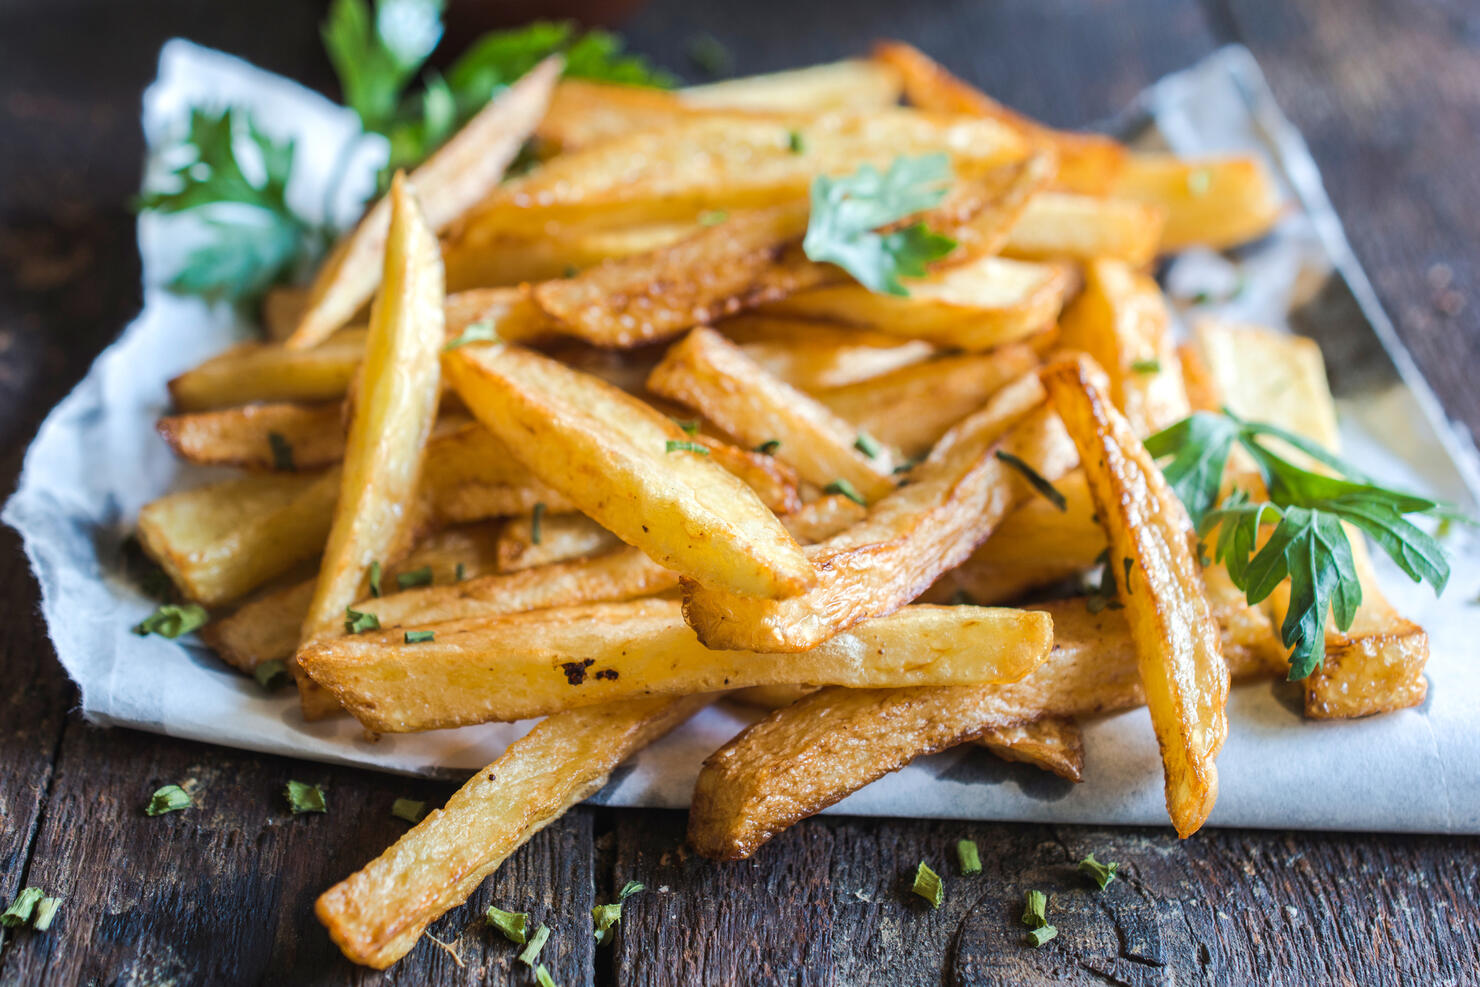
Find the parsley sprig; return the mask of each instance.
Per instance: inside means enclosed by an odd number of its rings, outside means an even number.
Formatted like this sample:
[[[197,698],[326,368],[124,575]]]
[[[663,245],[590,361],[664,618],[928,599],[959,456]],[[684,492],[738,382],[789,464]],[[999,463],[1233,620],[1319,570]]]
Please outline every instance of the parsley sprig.
[[[1414,582],[1427,582],[1441,594],[1451,571],[1439,541],[1407,519],[1410,514],[1464,520],[1460,514],[1434,500],[1381,486],[1349,464],[1308,439],[1273,425],[1245,420],[1226,410],[1221,414],[1200,411],[1145,440],[1153,457],[1171,459],[1162,469],[1168,481],[1186,507],[1201,536],[1217,531],[1214,555],[1252,606],[1265,600],[1287,577],[1290,581],[1290,605],[1281,630],[1283,644],[1291,650],[1289,679],[1304,679],[1323,663],[1328,612],[1340,631],[1350,628],[1363,595],[1343,521],[1366,533]],[[1225,467],[1235,443],[1249,454],[1264,480],[1269,500],[1255,501],[1246,490],[1235,490],[1218,503]],[[1331,471],[1317,472],[1292,463],[1267,443],[1272,439],[1288,444]],[[1261,529],[1274,527],[1263,547],[1258,545]]]
[[[902,276],[923,276],[928,264],[949,254],[957,245],[954,239],[931,231],[921,222],[893,232],[879,233],[878,229],[935,206],[945,197],[952,173],[948,154],[937,153],[913,157],[897,157],[884,174],[868,163],[850,175],[833,178],[822,174],[814,178],[810,194],[811,213],[802,249],[812,261],[836,263],[871,291],[907,297],[908,292],[898,279]]]

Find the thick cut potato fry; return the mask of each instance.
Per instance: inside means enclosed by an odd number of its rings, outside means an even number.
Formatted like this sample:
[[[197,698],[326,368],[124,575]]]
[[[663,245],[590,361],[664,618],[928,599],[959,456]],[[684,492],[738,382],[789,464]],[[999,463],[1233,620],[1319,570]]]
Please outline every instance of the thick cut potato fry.
[[[953,75],[942,66],[911,45],[890,41],[875,45],[874,59],[900,72],[905,94],[911,104],[932,111],[974,116],[995,120],[1015,130],[1038,146],[1052,150],[1059,160],[1058,187],[1077,192],[1102,195],[1114,181],[1126,156],[1126,150],[1112,139],[1100,135],[1053,130],[1009,109]]]
[[[826,323],[742,314],[714,326],[769,372],[794,387],[809,392],[845,386],[872,379],[926,360],[935,354],[935,348],[922,341]]]
[[[140,509],[137,534],[144,549],[164,570],[184,596],[210,607],[229,602],[319,554],[329,530],[340,480],[337,470],[322,474],[263,474],[165,495]]]
[[[774,454],[796,469],[801,478],[822,488],[843,480],[866,499],[876,500],[894,490],[893,459],[888,450],[860,438],[859,431],[810,397],[766,372],[739,348],[712,329],[698,328],[672,347],[647,380],[648,390],[692,408],[747,446],[757,446],[773,440],[780,443]],[[866,445],[876,453],[869,457],[859,447]]]
[[[1044,371],[1044,384],[1077,448],[1110,548],[1118,588],[1136,647],[1141,678],[1164,762],[1168,810],[1179,836],[1186,838],[1202,826],[1216,799],[1218,787],[1215,757],[1227,734],[1226,704],[1229,676],[1193,546],[1194,535],[1190,519],[1145,448],[1091,378],[1090,368],[1081,361],[1064,361]]]
[[[816,579],[801,549],[750,489],[716,463],[682,445],[691,441],[679,426],[636,399],[603,382],[528,351],[502,346],[467,346],[448,355],[445,362],[455,388],[469,408],[537,478],[563,493],[577,508],[660,563],[692,577],[743,594],[779,596],[803,590]]]
[[[227,617],[213,621],[201,629],[201,637],[224,661],[249,675],[262,661],[290,659],[299,644],[302,626],[312,600],[316,582],[313,578],[260,593]],[[430,569],[431,585],[438,591],[464,579],[471,580],[497,571],[497,543],[502,523],[483,523],[442,530],[427,537],[399,562],[384,568],[381,583],[390,600],[414,591],[397,592],[400,576]]]
[[[546,59],[511,86],[497,95],[411,174],[427,225],[435,232],[448,227],[495,188],[544,113],[564,63],[557,55]],[[314,347],[347,322],[373,297],[382,277],[382,256],[387,252],[392,210],[390,195],[372,205],[353,232],[337,245],[316,276],[305,312],[286,345],[293,350]]]
[[[285,470],[314,469],[331,465],[342,460],[345,440],[342,404],[335,403],[310,405],[291,403],[278,403],[162,417],[156,428],[177,455],[186,461],[204,465],[233,465],[255,470]]]
[[[738,447],[701,434],[693,438],[707,448],[712,459],[751,488],[765,506],[780,515],[788,514],[800,508],[799,477],[791,467],[772,456]]]
[[[168,385],[174,406],[182,412],[206,411],[254,402],[335,402],[344,396],[362,361],[366,334],[363,329],[346,329],[337,333],[311,351],[293,351],[275,343],[242,343],[172,379]]]
[[[1138,268],[1149,264],[1157,254],[1165,220],[1160,206],[1128,199],[1096,197],[1049,191],[1034,195],[1012,229],[1002,252],[1009,257],[1031,260],[1069,259],[1087,261],[1100,257],[1114,258]]]
[[[1014,131],[996,122],[894,109],[870,112],[762,117],[737,111],[702,114],[657,131],[637,132],[553,159],[529,174],[504,184],[467,220],[459,238],[471,244],[502,234],[539,232],[551,223],[580,223],[595,226],[640,225],[674,220],[691,221],[703,211],[757,208],[805,199],[814,175],[852,172],[865,162],[883,170],[898,156],[944,151],[951,155],[957,177],[972,178],[992,167],[1025,157],[1026,143]],[[801,133],[802,151],[791,151],[791,133]]]
[[[344,954],[354,962],[383,970],[412,949],[432,920],[465,901],[489,874],[536,832],[600,789],[613,769],[633,753],[664,735],[710,701],[709,696],[647,698],[567,712],[547,719],[509,747],[502,756],[463,785],[441,809],[434,810],[379,857],[319,897],[314,911]]]
[[[560,81],[555,87],[547,109],[535,132],[542,152],[569,153],[603,141],[640,131],[662,129],[700,112],[686,105],[673,92],[651,87],[568,78]]]
[[[1168,154],[1129,154],[1110,192],[1115,196],[1132,199],[1160,207],[1166,215],[1159,250],[1170,253],[1193,246],[1223,249],[1253,240],[1267,233],[1279,219],[1283,208],[1276,185],[1261,160],[1249,157],[1182,159]]]
[[[1155,280],[1118,260],[1098,259],[1087,265],[1084,291],[1066,309],[1060,322],[1060,347],[1089,353],[1109,376],[1112,399],[1139,437],[1145,437],[1186,417],[1190,410],[1171,333],[1170,312]]]
[[[823,541],[861,521],[867,515],[867,508],[842,494],[833,494],[824,496],[800,507],[795,511],[781,517],[782,522],[799,542],[805,544]]]
[[[1084,754],[1083,738],[1075,719],[1067,717],[1047,717],[1007,727],[991,728],[974,741],[1004,760],[1030,764],[1076,783],[1082,781]]]
[[[1339,427],[1320,348],[1313,340],[1258,326],[1204,319],[1194,325],[1194,346],[1208,372],[1213,393],[1211,411],[1225,406],[1242,416],[1276,425],[1305,437],[1335,453],[1340,453]],[[1318,468],[1314,461],[1287,444],[1279,443],[1280,454],[1311,468]]]
[[[864,112],[894,107],[899,103],[902,85],[898,72],[889,66],[865,59],[847,59],[839,61],[762,75],[736,78],[682,89],[677,96],[684,105],[706,109],[749,110],[796,113],[819,113],[831,111],[851,111]]]
[[[420,490],[428,522],[435,524],[454,524],[498,516],[516,516],[531,512],[538,502],[551,512],[569,512],[576,508],[564,495],[542,483],[513,456],[506,445],[475,421],[436,436],[428,443]]]
[[[766,314],[840,322],[951,347],[972,350],[987,350],[1025,337],[1048,326],[1058,316],[1075,281],[1071,270],[1061,265],[1015,261],[988,255],[969,262],[941,268],[922,279],[906,279],[909,297],[876,294],[857,284],[818,287],[763,306]]]
[[[813,693],[747,728],[707,760],[697,782],[689,819],[689,842],[703,855],[719,859],[744,859],[777,833],[919,757],[1045,716],[1079,717],[1131,708],[1144,702],[1135,650],[1123,610],[1089,612],[1082,598],[1041,605],[1053,621],[1054,647],[1049,659],[1019,682],[995,686],[889,689],[826,688]],[[1232,675],[1243,676],[1263,663],[1236,649],[1225,653]]]
[[[271,288],[264,294],[259,313],[267,338],[273,341],[284,341],[295,329],[307,306],[309,298],[309,290],[307,286],[279,284]]]
[[[708,647],[771,652],[803,651],[862,621],[888,613],[916,598],[945,571],[955,566],[983,541],[1012,506],[1029,496],[1030,486],[1020,473],[994,454],[1000,449],[1015,454],[1051,480],[1074,466],[1073,448],[1054,415],[1042,405],[1043,390],[1032,375],[998,394],[985,408],[950,431],[926,462],[912,471],[910,482],[873,505],[862,522],[806,550],[818,577],[815,588],[788,599],[763,601],[748,599],[685,581],[685,616]]]
[[[319,641],[299,650],[299,662],[369,729],[390,734],[497,721],[511,721],[578,707],[657,694],[688,694],[773,684],[836,684],[854,687],[958,684],[1015,681],[1040,664],[1052,644],[1052,620],[1039,612],[965,607],[908,607],[858,626],[801,654],[769,655],[746,652],[713,652],[703,647],[685,623],[678,601],[638,600],[428,626],[436,638],[413,646],[403,643],[403,631],[375,632]]]
[[[471,242],[455,237],[443,241],[443,254],[449,291],[458,293],[479,288],[517,285],[565,277],[608,260],[661,249],[696,233],[701,227],[693,223],[683,222],[608,229],[559,229],[536,234],[506,234]]]
[[[514,518],[507,522],[499,540],[498,557],[500,571],[512,572],[605,553],[622,545],[620,539],[596,522],[580,513],[549,514],[541,511],[537,530],[533,514]]]
[[[985,354],[964,354],[918,363],[866,381],[818,392],[814,396],[835,414],[912,460],[923,456],[951,427],[983,406],[994,392],[1038,366],[1038,355],[1026,344],[1009,344]]]

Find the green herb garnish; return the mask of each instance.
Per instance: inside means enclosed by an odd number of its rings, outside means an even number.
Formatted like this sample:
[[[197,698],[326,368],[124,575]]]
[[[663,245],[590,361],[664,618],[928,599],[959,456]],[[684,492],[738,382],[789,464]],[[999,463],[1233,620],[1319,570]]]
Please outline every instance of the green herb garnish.
[[[511,943],[523,945],[527,942],[526,928],[529,917],[527,913],[506,911],[490,905],[486,912],[485,916],[488,923],[498,929]]]
[[[397,585],[400,590],[429,586],[433,583],[433,572],[431,566],[427,565],[416,569],[397,574],[396,579]]]
[[[174,639],[198,629],[209,621],[209,615],[205,608],[197,604],[162,604],[148,617],[132,628],[134,634],[142,636],[154,634],[170,639]]]
[[[454,579],[455,582],[462,582],[466,577],[466,568],[464,563],[459,562],[455,564]]]
[[[63,901],[62,897],[43,897],[37,904],[32,926],[38,932],[48,932]]]
[[[497,342],[499,338],[494,322],[490,320],[482,320],[470,324],[457,336],[445,344],[443,348],[444,353],[474,343]]]
[[[1161,372],[1161,364],[1159,359],[1155,358],[1133,360],[1130,366],[1132,371],[1139,374],[1154,374]]]
[[[419,823],[426,813],[426,802],[403,798],[396,798],[393,803],[390,814],[395,817],[414,824]]]
[[[542,522],[546,507],[545,502],[538,502],[533,506],[531,521],[531,543],[539,546],[542,542]]]
[[[907,297],[908,292],[898,279],[902,276],[923,276],[927,271],[927,264],[948,255],[957,245],[954,239],[928,230],[922,222],[887,234],[876,230],[936,205],[945,197],[952,174],[949,157],[944,152],[912,158],[898,157],[885,174],[866,164],[851,175],[836,177],[816,176],[811,187],[811,214],[802,249],[810,260],[837,264],[871,291]]]
[[[780,440],[772,439],[764,442],[757,446],[754,451],[766,455],[774,455],[781,445]]]
[[[374,613],[357,611],[350,607],[346,607],[346,614],[345,629],[347,634],[355,634],[380,629],[378,618]]]
[[[1466,519],[1438,501],[1383,487],[1312,441],[1276,426],[1244,420],[1225,410],[1222,414],[1199,412],[1146,439],[1146,447],[1156,458],[1171,460],[1161,468],[1203,537],[1217,529],[1214,555],[1252,606],[1261,603],[1287,576],[1290,580],[1290,606],[1280,633],[1285,646],[1291,648],[1289,680],[1303,679],[1323,663],[1328,612],[1340,631],[1350,628],[1363,595],[1343,521],[1367,533],[1414,582],[1427,582],[1441,594],[1451,571],[1440,543],[1407,519],[1406,514]],[[1244,490],[1235,490],[1214,509],[1229,454],[1235,442],[1251,456],[1263,478],[1270,500],[1255,503]],[[1333,471],[1335,475],[1314,472],[1291,463],[1264,443],[1269,439],[1281,440]],[[1258,546],[1260,530],[1267,525],[1274,529],[1262,547]]]
[[[435,632],[431,631],[406,631],[404,634],[404,643],[410,644],[432,642],[435,638]]]
[[[824,488],[824,493],[831,494],[840,494],[860,505],[867,506],[867,501],[850,482],[842,478],[838,478]]]
[[[1100,566],[1097,580],[1090,584],[1086,597],[1086,607],[1091,614],[1097,614],[1108,609],[1112,610],[1121,609],[1123,605],[1118,598],[1118,590],[1115,576],[1109,561],[1109,549],[1107,548],[1096,557],[1095,564]]]
[[[173,784],[162,787],[154,792],[145,808],[146,816],[156,816],[171,812],[183,810],[192,807],[192,801],[189,795],[178,785]]]
[[[317,785],[290,780],[285,787],[284,794],[293,815],[308,813],[327,813],[324,790]]]
[[[870,459],[877,458],[883,450],[881,445],[872,437],[866,433],[860,432],[855,439],[854,447],[863,454]]]
[[[1061,512],[1066,512],[1068,507],[1066,498],[1049,480],[1023,459],[1009,452],[999,450],[994,453],[997,459],[1019,472],[1038,493],[1048,500]]]
[[[540,964],[535,967],[534,972],[537,984],[541,987],[557,987],[557,986],[545,965]]]
[[[667,440],[666,445],[666,452],[671,453],[677,451],[687,451],[696,453],[702,455],[709,455],[709,450],[705,446],[697,442],[681,440]]]
[[[281,433],[274,431],[269,431],[267,436],[275,469],[290,472],[296,471],[292,444]]]
[[[930,903],[933,909],[938,909],[943,902],[944,896],[943,883],[939,875],[930,868],[925,862],[921,861],[918,866],[911,889],[913,893],[923,898]]]
[[[1042,891],[1032,890],[1027,893],[1025,909],[1021,917],[1024,924],[1029,927],[1028,940],[1035,948],[1040,947],[1057,935],[1057,929],[1046,920],[1047,897]]]
[[[11,928],[20,926],[30,921],[37,905],[45,896],[44,890],[36,887],[27,887],[21,891],[19,895],[4,912],[0,914],[0,925]]]
[[[727,220],[729,215],[727,211],[723,210],[710,210],[699,213],[697,221],[700,226],[706,227],[715,226],[723,223]]]
[[[605,945],[611,942],[615,935],[614,926],[621,921],[622,913],[622,903],[629,897],[644,890],[645,886],[639,882],[629,880],[620,891],[618,903],[599,905],[592,909],[594,928],[594,935],[597,945]]]
[[[1113,862],[1101,863],[1097,861],[1094,854],[1090,852],[1078,865],[1078,870],[1087,875],[1097,883],[1099,890],[1104,890],[1116,877],[1119,865]]]
[[[543,947],[550,936],[551,931],[543,922],[530,937],[524,950],[520,952],[518,959],[528,966],[533,967]]]
[[[957,847],[958,857],[961,873],[968,876],[979,874],[982,868],[977,845],[974,841],[968,839],[958,840]]]
[[[787,133],[787,147],[790,152],[794,154],[801,154],[805,152],[805,144],[803,134],[797,130],[789,130]]]
[[[372,597],[379,598],[382,594],[382,583],[383,573],[380,561],[371,561],[368,573],[369,585]]]
[[[253,670],[253,676],[260,687],[269,692],[275,691],[292,682],[292,677],[285,661],[281,659],[270,659],[255,666]]]

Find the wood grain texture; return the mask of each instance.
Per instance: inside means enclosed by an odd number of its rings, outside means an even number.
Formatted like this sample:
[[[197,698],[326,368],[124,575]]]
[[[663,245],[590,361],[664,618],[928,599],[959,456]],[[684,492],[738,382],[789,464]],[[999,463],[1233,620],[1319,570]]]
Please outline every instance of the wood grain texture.
[[[34,883],[68,898],[50,934],[12,933],[0,958],[0,983],[349,984],[532,983],[515,952],[477,919],[487,904],[530,910],[556,930],[543,956],[559,984],[1098,984],[1464,984],[1480,982],[1480,839],[1209,830],[1181,843],[1168,831],[831,818],[806,821],[743,863],[714,865],[683,850],[683,813],[582,808],[540,834],[431,933],[458,946],[464,967],[428,941],[386,974],[354,969],[339,957],[311,915],[312,898],[405,830],[388,812],[396,796],[442,801],[453,787],[88,726],[66,711],[77,702],[36,615],[36,588],[11,531],[0,533],[0,871],[0,895]],[[699,79],[686,48],[701,31],[725,40],[741,73],[856,53],[886,34],[918,43],[1008,103],[1059,125],[1085,125],[1118,109],[1144,85],[1234,39],[1252,46],[1285,109],[1306,134],[1354,246],[1391,315],[1451,412],[1480,428],[1480,399],[1468,376],[1480,349],[1473,231],[1480,227],[1480,192],[1471,165],[1480,124],[1480,12],[1459,3],[1401,4],[1388,0],[1205,0],[1204,4],[1053,0],[944,0],[924,6],[865,0],[838,7],[762,0],[722,6],[657,0],[624,25],[633,46]],[[132,217],[122,204],[137,187],[142,149],[137,102],[165,38],[183,34],[327,90],[331,81],[315,28],[326,4],[276,0],[202,5],[191,0],[0,0],[0,488],[8,491],[35,426],[137,309],[139,290]],[[649,889],[627,903],[616,943],[595,949],[588,911],[632,878]],[[1029,887],[1048,891],[1059,937],[1040,951],[1022,946],[1021,899]],[[327,785],[330,815],[292,818],[279,793],[289,777]],[[141,808],[155,787],[193,779],[200,808],[151,820]],[[936,912],[907,891],[915,865],[924,858],[946,878],[946,903]],[[1072,867],[1087,851],[1124,863],[1123,879],[1097,893]],[[978,841],[985,872],[970,879],[956,874],[954,842],[964,835]]]

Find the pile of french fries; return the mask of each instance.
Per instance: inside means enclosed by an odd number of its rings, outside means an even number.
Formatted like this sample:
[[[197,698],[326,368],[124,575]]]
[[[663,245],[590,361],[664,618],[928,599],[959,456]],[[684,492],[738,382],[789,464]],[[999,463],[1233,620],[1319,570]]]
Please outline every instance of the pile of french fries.
[[[375,734],[545,718],[381,856],[322,895],[316,911],[348,958],[386,968],[537,830],[600,788],[614,766],[706,705],[726,698],[773,708],[705,761],[693,799],[689,840],[708,857],[744,858],[779,831],[920,756],[970,741],[1077,781],[1084,767],[1077,719],[1145,704],[1163,756],[1168,813],[1181,836],[1197,831],[1214,805],[1229,681],[1282,674],[1281,603],[1251,608],[1221,569],[1199,560],[1190,520],[1140,441],[1198,408],[1229,407],[1335,447],[1334,415],[1319,352],[1309,342],[1258,328],[1204,322],[1179,346],[1170,306],[1148,271],[1157,257],[1190,245],[1225,248],[1263,235],[1282,214],[1271,176],[1252,158],[1183,159],[1135,152],[1105,137],[1054,131],[1009,111],[906,45],[882,43],[871,57],[672,93],[560,79],[558,58],[537,67],[371,208],[306,290],[280,289],[265,308],[271,341],[241,345],[176,378],[160,433],[186,462],[241,467],[240,478],[164,496],[141,511],[138,534],[184,596],[212,609],[205,640],[244,674],[284,661],[296,677],[305,717],[351,714]],[[942,203],[916,218],[959,243],[902,297],[875,293],[801,251],[812,179],[944,150],[957,177]],[[1349,718],[1422,701],[1425,634],[1382,601],[1363,554],[1364,603],[1349,632],[1329,631],[1325,667],[1304,684],[1308,716]],[[1117,569],[1118,607],[1065,595],[1108,549]],[[542,159],[527,175],[505,179],[504,169],[528,140]]]

